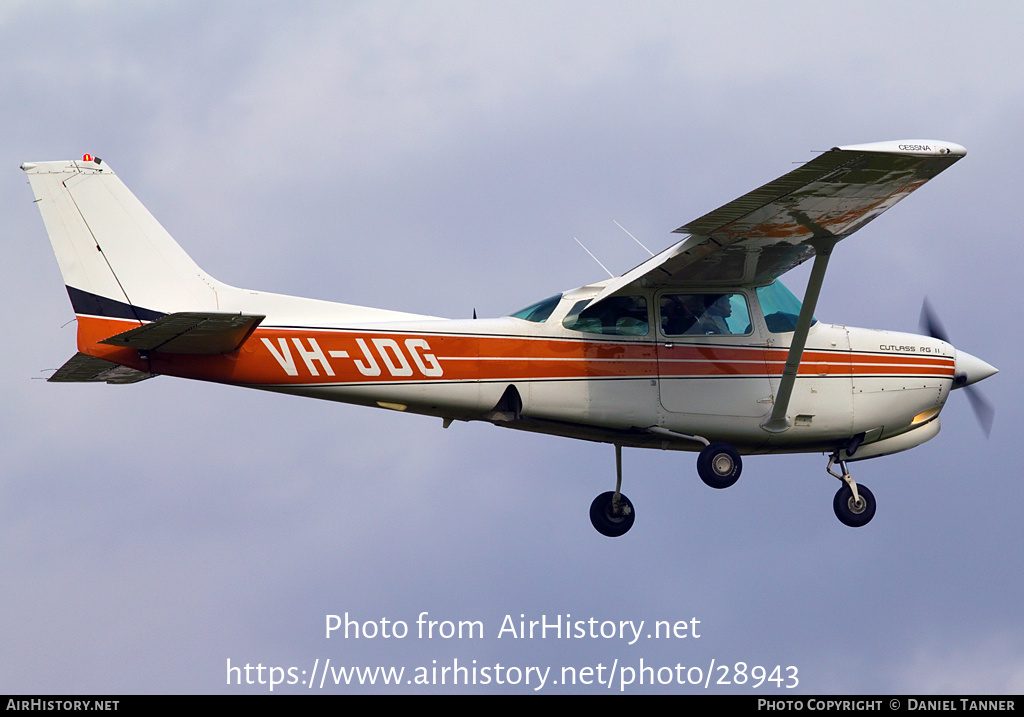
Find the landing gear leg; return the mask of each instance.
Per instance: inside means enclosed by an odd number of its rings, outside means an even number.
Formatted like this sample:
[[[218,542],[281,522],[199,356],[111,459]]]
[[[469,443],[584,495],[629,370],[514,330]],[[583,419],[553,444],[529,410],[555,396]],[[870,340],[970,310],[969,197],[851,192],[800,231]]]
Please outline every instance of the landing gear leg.
[[[841,480],[843,484],[834,497],[833,506],[835,514],[841,522],[850,527],[860,527],[867,524],[874,516],[876,508],[876,503],[873,495],[867,487],[862,485],[858,486],[848,471],[845,460],[840,460],[838,451],[831,456],[826,470],[831,475]],[[841,475],[834,472],[831,467],[837,462],[842,471]]]
[[[626,496],[621,493],[622,469],[621,445],[615,444],[617,479],[615,491],[602,493],[594,500],[590,508],[590,519],[596,530],[607,537],[617,537],[626,533],[632,526],[635,519],[635,513],[632,504]]]

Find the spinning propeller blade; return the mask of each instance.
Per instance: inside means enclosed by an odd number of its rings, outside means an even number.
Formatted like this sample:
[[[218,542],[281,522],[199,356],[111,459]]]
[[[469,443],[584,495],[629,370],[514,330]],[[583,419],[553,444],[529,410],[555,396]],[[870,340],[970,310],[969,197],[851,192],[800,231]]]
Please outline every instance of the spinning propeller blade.
[[[956,367],[953,388],[964,388],[977,420],[987,439],[990,435],[994,419],[995,409],[988,400],[984,398],[979,389],[971,384],[981,380],[995,373],[996,369],[983,361],[962,351],[957,351]],[[946,332],[926,297],[923,303],[920,321],[921,328],[931,337],[950,343]]]
[[[994,419],[994,408],[975,386],[968,386],[966,392],[967,397],[969,400],[979,423],[987,438],[990,436],[992,426]]]
[[[926,331],[927,335],[945,342],[950,343],[948,335],[932,308],[926,296],[923,303],[920,319],[920,325],[922,329]]]

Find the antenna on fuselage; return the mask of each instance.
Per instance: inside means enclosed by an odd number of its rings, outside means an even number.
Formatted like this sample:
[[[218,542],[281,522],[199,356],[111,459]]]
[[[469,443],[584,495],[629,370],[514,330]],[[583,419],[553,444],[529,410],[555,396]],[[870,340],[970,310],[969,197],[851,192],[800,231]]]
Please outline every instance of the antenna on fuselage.
[[[614,276],[607,268],[604,264],[600,262],[597,258],[578,238],[574,236],[574,240],[589,254],[592,259],[599,264],[604,271],[608,274],[610,278],[614,278]]]
[[[650,250],[641,242],[633,235],[620,224],[615,220],[612,221],[629,236],[639,245],[651,256],[653,257],[654,253]]]

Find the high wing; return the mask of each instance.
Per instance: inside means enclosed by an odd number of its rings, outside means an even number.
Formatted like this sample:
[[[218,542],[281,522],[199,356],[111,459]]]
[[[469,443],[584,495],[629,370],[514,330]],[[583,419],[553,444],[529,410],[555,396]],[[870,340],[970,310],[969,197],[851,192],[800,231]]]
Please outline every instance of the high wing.
[[[699,284],[764,285],[815,255],[815,246],[820,240],[832,244],[853,233],[967,154],[962,146],[948,142],[928,140],[902,140],[833,148],[789,173],[675,230],[690,235],[637,267],[609,282],[592,303],[616,294],[626,294],[640,287],[657,288]]]

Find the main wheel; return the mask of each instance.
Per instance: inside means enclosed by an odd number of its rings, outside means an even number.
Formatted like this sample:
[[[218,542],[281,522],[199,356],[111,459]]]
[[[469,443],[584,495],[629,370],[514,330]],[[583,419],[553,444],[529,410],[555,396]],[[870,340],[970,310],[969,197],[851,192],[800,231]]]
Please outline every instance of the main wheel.
[[[732,486],[739,479],[742,469],[742,463],[739,453],[729,444],[722,442],[712,443],[701,450],[697,463],[698,474],[703,482],[714,489],[723,489]]]
[[[618,512],[613,511],[612,503],[614,496],[614,492],[610,491],[601,494],[595,498],[590,508],[590,519],[595,529],[603,535],[610,537],[618,537],[629,531],[635,521],[635,512],[631,503],[625,495],[620,493],[619,508]]]
[[[845,482],[835,495],[833,505],[835,514],[840,521],[850,527],[860,527],[867,524],[873,518],[876,508],[876,501],[871,491],[862,485],[857,485],[860,502],[855,501],[851,488]]]

